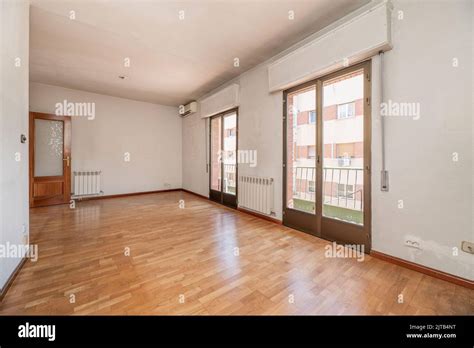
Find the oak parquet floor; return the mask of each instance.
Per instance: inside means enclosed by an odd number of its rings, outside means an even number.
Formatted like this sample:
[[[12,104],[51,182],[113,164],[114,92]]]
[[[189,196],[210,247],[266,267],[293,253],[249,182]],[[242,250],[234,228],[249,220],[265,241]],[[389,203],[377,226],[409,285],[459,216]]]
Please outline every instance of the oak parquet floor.
[[[456,285],[367,256],[363,262],[352,259],[325,258],[324,254],[327,241],[239,212],[218,205],[184,192],[177,191],[128,197],[79,202],[73,210],[66,205],[31,209],[31,243],[39,245],[39,258],[37,262],[27,261],[20,272],[0,305],[0,314],[185,314],[196,315],[219,314],[273,314],[474,314],[473,291]],[[185,209],[179,209],[179,199],[185,199]],[[398,294],[404,294],[404,303],[398,303]],[[72,294],[76,300],[71,303]]]

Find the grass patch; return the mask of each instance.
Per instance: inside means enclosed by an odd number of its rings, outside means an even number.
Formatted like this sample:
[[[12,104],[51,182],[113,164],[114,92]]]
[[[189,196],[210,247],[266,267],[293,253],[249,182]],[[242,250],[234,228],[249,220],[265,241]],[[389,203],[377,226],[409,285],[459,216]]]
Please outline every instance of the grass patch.
[[[323,205],[323,216],[337,219],[358,224],[363,224],[363,212],[358,210],[354,210],[346,208],[329,205]],[[310,213],[313,213],[315,209],[315,203],[310,201],[299,199],[293,199],[294,209]]]
[[[315,210],[315,203],[310,201],[299,199],[293,199],[293,203],[294,209],[306,212],[313,213]]]
[[[363,224],[363,212],[358,210],[354,210],[346,208],[329,205],[323,205],[323,216],[327,217],[334,218],[358,224]]]

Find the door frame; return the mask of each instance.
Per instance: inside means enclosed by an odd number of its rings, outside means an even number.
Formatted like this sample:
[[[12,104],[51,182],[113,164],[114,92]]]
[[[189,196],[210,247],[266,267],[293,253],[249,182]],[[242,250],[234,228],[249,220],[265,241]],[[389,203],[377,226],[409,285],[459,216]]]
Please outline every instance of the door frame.
[[[364,252],[369,253],[371,248],[371,207],[372,203],[371,198],[371,115],[371,59],[364,61],[328,74],[283,91],[283,193],[282,211],[283,215],[283,224],[321,238],[343,244],[359,244],[364,245]],[[364,116],[364,191],[364,222],[363,226],[352,223],[323,216],[323,139],[323,120],[322,116],[323,106],[323,83],[336,77],[362,69],[364,76]],[[287,207],[287,172],[286,168],[287,162],[287,96],[291,93],[313,85],[316,87],[316,203],[316,214],[296,210]],[[289,211],[303,226],[295,226],[290,222],[284,220]],[[355,230],[359,231],[355,239],[345,238],[346,231]],[[332,233],[327,233],[330,229]]]
[[[283,91],[283,171],[283,204],[282,208],[283,222],[286,226],[302,231],[315,236],[320,237],[320,224],[319,217],[317,213],[318,205],[318,195],[316,191],[315,196],[316,196],[315,209],[315,214],[313,214],[299,210],[287,208],[287,192],[286,188],[287,182],[287,134],[288,136],[287,127],[287,113],[288,109],[287,104],[287,96],[293,92],[303,90],[311,86],[315,86],[316,106],[316,128],[319,133],[318,117],[319,113],[318,108],[318,80],[312,80],[302,84]],[[319,169],[318,156],[319,152],[318,147],[319,134],[317,132],[316,136],[316,156],[315,163]],[[297,219],[299,223],[298,225],[294,224],[290,221],[284,221],[289,215],[293,215],[292,220]],[[316,187],[318,187],[318,174],[316,169]]]
[[[71,165],[72,161],[71,154],[72,126],[70,116],[61,116],[53,114],[30,112],[29,115],[29,207],[33,207],[63,204],[69,203],[71,195]],[[47,176],[35,178],[34,174],[35,164],[35,119],[39,119],[59,121],[63,121],[63,171],[64,185],[64,192],[62,196],[57,196],[45,199],[41,202],[35,202],[34,195],[34,186],[35,180],[38,182],[51,182],[58,181],[59,176]],[[69,157],[69,166],[65,158]]]
[[[232,208],[237,208],[238,204],[238,152],[239,130],[239,116],[238,107],[235,107],[213,115],[209,117],[209,165],[209,199],[216,202]],[[217,118],[221,118],[220,132],[222,137],[221,140],[221,151],[223,150],[224,142],[224,118],[226,115],[234,113],[235,111],[236,117],[236,163],[235,168],[236,184],[235,195],[228,194],[223,191],[224,173],[224,168],[223,163],[220,164],[221,178],[220,187],[220,191],[212,190],[211,186],[212,176],[212,129],[211,120]]]
[[[322,87],[324,82],[343,75],[359,70],[363,70],[364,91],[363,100],[364,109],[363,122],[364,135],[363,137],[364,145],[363,172],[364,170],[363,225],[361,226],[353,223],[322,216],[322,189],[321,192],[321,220],[320,229],[322,238],[342,244],[355,244],[364,245],[364,252],[370,253],[371,245],[371,207],[372,203],[371,198],[371,110],[371,60],[367,60],[344,69],[336,71],[324,76],[319,79]],[[323,126],[321,117],[321,133]],[[321,97],[323,97],[323,90],[321,90]]]

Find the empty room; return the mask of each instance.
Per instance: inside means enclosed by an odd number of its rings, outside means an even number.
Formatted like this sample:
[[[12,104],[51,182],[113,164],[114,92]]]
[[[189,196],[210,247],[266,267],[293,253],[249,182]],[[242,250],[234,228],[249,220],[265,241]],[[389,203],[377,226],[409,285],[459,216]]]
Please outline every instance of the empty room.
[[[473,42],[474,4],[472,0],[87,0],[0,0],[1,19],[0,254],[0,345],[39,342],[73,343],[65,333],[77,328],[94,333],[100,318],[117,344],[131,335],[150,341],[153,327],[160,326],[164,337],[197,343],[197,333],[211,325],[218,341],[238,328],[243,332],[280,333],[283,343],[294,329],[309,332],[298,338],[303,343],[315,325],[323,341],[329,326],[344,325],[348,332],[328,343],[371,342],[406,343],[473,343],[467,332],[474,313],[474,245]],[[371,326],[371,332],[354,339],[356,332]],[[180,335],[178,327],[189,327],[189,335]],[[92,335],[76,339],[93,342]]]

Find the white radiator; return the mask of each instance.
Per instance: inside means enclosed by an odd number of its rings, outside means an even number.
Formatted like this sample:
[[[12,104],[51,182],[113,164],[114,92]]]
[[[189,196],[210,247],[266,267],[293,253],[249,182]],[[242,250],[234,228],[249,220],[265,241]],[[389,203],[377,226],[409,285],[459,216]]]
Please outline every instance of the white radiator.
[[[274,192],[274,182],[273,178],[264,178],[252,176],[239,176],[238,201],[239,206],[248,209],[269,215],[273,212]]]
[[[76,197],[95,195],[101,194],[101,171],[73,171],[73,196]]]

